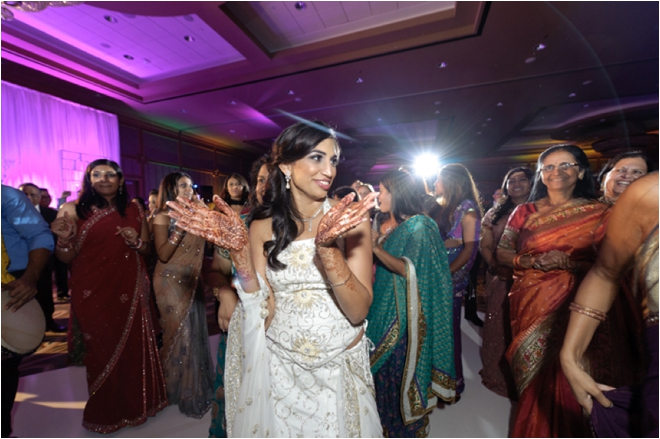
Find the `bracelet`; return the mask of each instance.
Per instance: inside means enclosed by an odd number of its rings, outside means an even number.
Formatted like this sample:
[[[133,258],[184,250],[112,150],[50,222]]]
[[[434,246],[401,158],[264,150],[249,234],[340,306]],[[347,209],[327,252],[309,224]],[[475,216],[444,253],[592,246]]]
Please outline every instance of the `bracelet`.
[[[130,248],[134,250],[141,250],[144,244],[143,239],[142,241],[139,237],[137,241],[135,244],[127,243],[129,247]]]
[[[607,315],[605,312],[581,305],[575,302],[571,302],[569,306],[570,311],[576,312],[587,316],[603,322],[607,319]]]
[[[212,290],[214,296],[219,302],[220,300],[219,294],[220,292],[220,288],[218,287],[214,287]]]
[[[67,252],[74,249],[74,245],[73,242],[70,241],[64,245],[63,246],[59,238],[55,247],[63,252]]]
[[[186,233],[186,231],[180,232],[175,229],[172,233],[173,233],[181,237],[183,237]]]
[[[331,287],[333,288],[341,286],[345,284],[350,280],[353,275],[352,271],[348,270],[350,271],[349,277],[344,281],[340,283],[334,284],[329,281],[327,281],[327,284]]]
[[[182,234],[176,231],[173,231],[170,235],[168,239],[168,242],[176,246],[180,245],[179,244],[182,240],[182,238],[185,234],[185,232]]]
[[[522,265],[521,261],[522,257],[528,256],[530,257],[533,255],[525,253],[527,254],[516,255],[513,259],[512,264],[514,268],[521,269],[527,269],[532,267],[526,267]]]

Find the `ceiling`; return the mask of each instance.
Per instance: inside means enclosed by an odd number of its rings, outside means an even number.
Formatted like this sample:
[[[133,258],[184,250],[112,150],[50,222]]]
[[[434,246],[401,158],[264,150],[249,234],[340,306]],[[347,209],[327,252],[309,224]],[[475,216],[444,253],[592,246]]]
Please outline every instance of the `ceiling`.
[[[584,147],[593,156],[641,145],[658,150],[658,2],[268,2],[90,2],[62,7],[51,6],[39,12],[26,12],[10,7],[15,20],[2,22],[2,79],[130,118],[145,121],[230,150],[241,150],[255,156],[267,151],[280,130],[299,119],[319,119],[338,127],[347,167],[357,176],[375,176],[426,151],[438,153],[442,160],[458,160],[484,164],[505,160],[527,160],[549,145],[568,140]]]

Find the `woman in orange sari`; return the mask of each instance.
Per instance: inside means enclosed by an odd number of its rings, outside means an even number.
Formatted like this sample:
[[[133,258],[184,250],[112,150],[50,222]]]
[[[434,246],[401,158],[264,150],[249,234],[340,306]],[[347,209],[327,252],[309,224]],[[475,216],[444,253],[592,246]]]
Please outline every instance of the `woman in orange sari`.
[[[567,381],[561,370],[558,357],[569,316],[569,307],[580,281],[595,259],[596,246],[603,234],[604,213],[607,205],[596,201],[593,181],[587,157],[581,149],[572,145],[557,145],[543,152],[538,160],[535,182],[528,202],[517,207],[510,217],[498,246],[498,262],[514,268],[514,283],[509,293],[513,341],[507,352],[507,357],[512,367],[519,396],[512,433],[512,437],[582,437],[590,434],[580,407],[574,399]]]

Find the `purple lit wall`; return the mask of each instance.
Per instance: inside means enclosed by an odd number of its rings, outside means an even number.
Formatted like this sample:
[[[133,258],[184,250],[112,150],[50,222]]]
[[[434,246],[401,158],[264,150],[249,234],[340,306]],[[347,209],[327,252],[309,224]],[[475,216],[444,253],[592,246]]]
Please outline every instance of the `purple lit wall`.
[[[2,159],[2,183],[9,186],[16,187],[25,182],[31,182],[50,191],[53,200],[52,207],[56,207],[57,199],[64,189],[71,191],[72,195],[68,200],[73,200],[80,186],[86,165],[97,158],[107,158],[120,163],[119,129],[116,116],[9,83],[2,80],[1,137]]]

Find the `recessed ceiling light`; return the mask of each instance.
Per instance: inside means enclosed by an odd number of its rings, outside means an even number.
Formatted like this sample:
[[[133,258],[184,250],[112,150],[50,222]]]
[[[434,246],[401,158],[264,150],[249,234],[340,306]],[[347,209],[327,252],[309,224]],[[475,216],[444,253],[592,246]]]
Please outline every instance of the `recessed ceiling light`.
[[[121,14],[127,18],[132,19],[133,19],[137,16],[135,14],[123,13]]]
[[[435,104],[433,105],[437,105],[436,106],[441,104],[441,101],[437,101],[433,103]]]
[[[117,19],[114,17],[110,15],[105,15],[104,18],[107,22],[112,23],[117,23]]]
[[[356,80],[356,83],[360,84],[363,83],[363,79],[360,77],[359,76]]]
[[[123,57],[128,60],[134,60],[134,57],[130,55],[126,54],[124,54]]]
[[[236,101],[232,100],[230,101],[229,102],[230,105],[235,105],[233,106],[237,105]]]
[[[296,2],[294,6],[297,10],[301,11],[307,8],[305,2],[299,1],[300,2]]]
[[[183,109],[181,109],[180,112],[181,113],[185,114],[186,112],[187,114],[187,110]]]
[[[445,68],[447,67],[447,63],[443,62],[442,62],[438,64],[437,67],[438,68],[443,69],[441,68]]]
[[[535,50],[540,51],[545,49],[546,47],[546,45],[545,45],[541,43],[542,44],[538,44],[535,48]]]
[[[590,80],[586,80],[581,84],[586,85],[590,84],[594,81]]]
[[[585,104],[584,103],[583,108],[588,108],[589,106],[589,104]]]
[[[185,41],[190,42],[194,42],[195,40],[195,38],[193,36],[187,35],[183,37]]]
[[[480,131],[475,134],[480,135],[483,133]]]
[[[194,21],[194,18],[190,15],[186,15],[183,17],[185,21],[192,22]]]
[[[481,125],[483,126],[481,127],[486,127],[487,125],[487,123],[485,123]]]
[[[571,93],[567,96],[571,98],[576,97],[576,93]]]
[[[436,109],[435,114],[440,114],[440,112],[441,111],[437,110]]]
[[[232,129],[231,128],[230,133],[235,133],[235,131],[236,130]]]
[[[293,95],[295,94],[293,90],[288,90],[287,93],[287,95]]]
[[[526,64],[530,64],[534,62],[535,60],[536,62],[536,57],[530,57],[525,60],[525,61]]]
[[[493,120],[491,118],[487,118],[486,121],[489,122]]]
[[[106,48],[111,48],[111,46],[109,44],[105,43],[101,43],[100,46]]]
[[[299,97],[297,97],[293,99],[295,100],[293,101],[297,102],[301,102],[303,100]]]
[[[607,119],[603,118],[599,120],[601,122],[605,122],[606,120]]]
[[[565,133],[570,133],[570,130],[565,130]]]
[[[498,107],[502,107],[503,105],[503,103],[502,102],[498,102],[496,106]]]

